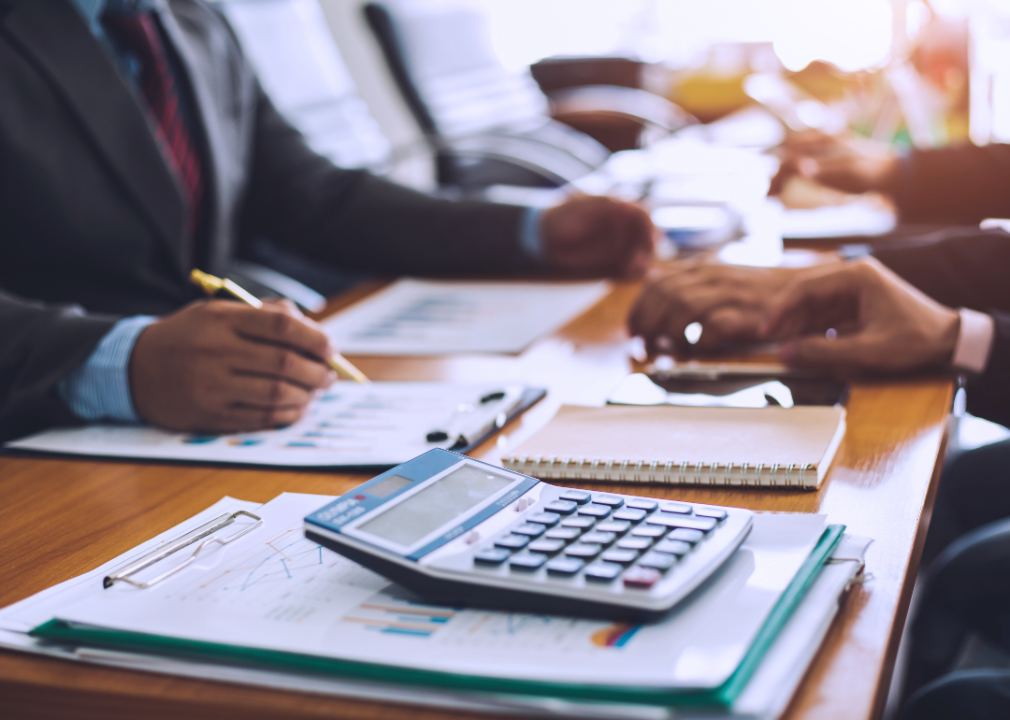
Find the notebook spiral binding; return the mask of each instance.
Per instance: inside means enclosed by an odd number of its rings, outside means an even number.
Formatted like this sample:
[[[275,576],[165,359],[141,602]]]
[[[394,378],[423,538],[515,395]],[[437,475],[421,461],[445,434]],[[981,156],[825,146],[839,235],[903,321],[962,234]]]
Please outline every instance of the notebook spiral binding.
[[[630,459],[542,456],[511,455],[503,459],[503,465],[507,468],[545,480],[556,479],[577,479],[593,481],[662,483],[696,485],[808,487],[817,483],[816,471],[808,481],[807,473],[815,468],[810,464],[766,465],[762,464],[705,462],[667,462],[635,460]]]

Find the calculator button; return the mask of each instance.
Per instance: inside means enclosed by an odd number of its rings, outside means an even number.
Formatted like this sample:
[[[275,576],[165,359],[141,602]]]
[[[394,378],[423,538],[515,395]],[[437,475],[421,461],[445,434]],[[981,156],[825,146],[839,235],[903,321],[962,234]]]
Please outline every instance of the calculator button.
[[[594,518],[583,516],[578,516],[565,519],[561,524],[564,528],[575,528],[581,530],[587,529],[593,526],[596,522]]]
[[[623,580],[625,586],[648,589],[661,579],[661,575],[659,571],[651,568],[639,567],[634,567],[625,572]]]
[[[547,574],[554,575],[570,576],[577,574],[585,565],[584,561],[577,558],[569,557],[558,557],[551,560],[547,563]]]
[[[624,568],[619,565],[611,563],[597,563],[587,567],[584,573],[584,577],[589,580],[604,581],[611,581],[618,577]]]
[[[545,534],[545,538],[561,541],[570,541],[576,539],[581,533],[580,528],[564,527],[551,529]]]
[[[647,513],[655,510],[658,504],[655,500],[640,498],[633,498],[626,500],[625,507],[629,508],[645,510]]]
[[[580,540],[585,543],[598,544],[606,546],[612,544],[616,539],[616,534],[609,532],[603,532],[599,531],[599,525],[597,529],[591,532],[584,534]]]
[[[623,549],[640,551],[648,549],[652,545],[653,541],[651,538],[645,537],[628,537],[617,542],[617,547]]]
[[[669,537],[655,546],[655,551],[680,556],[687,554],[692,550],[692,544]]]
[[[607,506],[599,504],[589,504],[580,508],[578,512],[580,515],[598,518],[605,518],[610,514],[611,508]]]
[[[488,565],[499,565],[511,556],[510,550],[499,548],[488,548],[478,552],[474,556],[474,561],[479,564]]]
[[[624,508],[614,513],[613,519],[633,522],[638,522],[645,518],[648,513],[645,510],[639,509]]]
[[[564,540],[558,539],[546,539],[542,538],[531,543],[528,547],[529,552],[544,553],[550,555],[556,554],[562,550],[566,544]]]
[[[594,530],[610,533],[622,534],[628,531],[631,527],[631,522],[623,521],[608,520],[597,524]]]
[[[514,569],[530,571],[538,569],[547,561],[547,556],[539,553],[529,553],[513,556],[510,561],[510,567]]]
[[[622,497],[615,495],[603,494],[599,494],[593,497],[593,502],[601,505],[605,505],[612,508],[620,507],[624,504],[624,500]]]
[[[652,516],[647,520],[647,524],[660,525],[672,528],[685,528],[707,532],[711,530],[718,524],[716,520],[712,518],[682,517],[673,516],[664,512]]]
[[[712,518],[720,521],[726,518],[728,514],[726,510],[719,508],[695,508],[694,513],[695,516],[700,517]]]
[[[677,557],[674,555],[654,551],[648,553],[639,561],[638,565],[642,567],[655,569],[661,571],[667,570],[677,562]]]
[[[632,530],[631,535],[636,537],[657,538],[661,537],[667,533],[667,527],[656,525],[643,525]]]
[[[526,518],[527,522],[541,524],[550,527],[552,527],[558,523],[560,519],[560,515],[549,512],[539,512],[530,515]]]
[[[601,560],[608,562],[621,564],[624,565],[632,563],[639,555],[638,551],[627,549],[615,549],[608,550],[601,555]]]
[[[567,490],[560,495],[560,499],[562,500],[574,502],[580,505],[586,503],[590,500],[591,496],[589,492],[577,490]]]
[[[691,506],[683,503],[671,502],[673,503],[665,503],[660,507],[663,512],[686,515],[690,515],[692,511]]]
[[[602,549],[601,545],[597,544],[580,543],[569,546],[565,551],[565,555],[571,557],[586,559],[590,559],[594,558],[601,553]]]
[[[683,528],[677,528],[668,535],[668,539],[680,541],[692,544],[692,545],[702,540],[705,535],[701,531]]]
[[[512,532],[516,534],[523,535],[535,538],[543,534],[546,528],[543,525],[535,523],[524,523],[516,527],[512,528]]]
[[[572,501],[564,500],[557,500],[546,505],[545,510],[562,515],[568,515],[575,511],[578,506],[578,504]]]
[[[530,538],[523,535],[509,535],[499,539],[495,543],[495,547],[513,550],[518,550],[523,548],[529,543]]]

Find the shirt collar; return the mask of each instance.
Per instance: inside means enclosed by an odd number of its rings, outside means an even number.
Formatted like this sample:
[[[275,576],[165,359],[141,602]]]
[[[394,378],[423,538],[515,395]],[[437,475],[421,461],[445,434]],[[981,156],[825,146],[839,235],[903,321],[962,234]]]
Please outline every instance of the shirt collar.
[[[151,10],[155,3],[151,0],[70,0],[73,5],[84,18],[91,27],[98,24],[100,16],[107,10],[115,12],[126,12]]]

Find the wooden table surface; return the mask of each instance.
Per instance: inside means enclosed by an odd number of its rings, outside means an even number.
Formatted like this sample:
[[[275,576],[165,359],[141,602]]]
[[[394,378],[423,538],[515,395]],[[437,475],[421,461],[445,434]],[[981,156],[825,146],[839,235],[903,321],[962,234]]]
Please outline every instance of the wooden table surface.
[[[685,489],[655,486],[647,489],[655,495],[762,510],[827,513],[830,522],[847,524],[850,532],[875,539],[867,555],[867,581],[848,592],[839,615],[788,712],[788,719],[874,718],[881,715],[932,502],[935,472],[944,451],[946,422],[954,388],[948,378],[930,377],[901,381],[854,384],[848,404],[847,433],[829,475],[820,491]],[[197,513],[226,495],[264,503],[283,491],[340,494],[369,477],[362,475],[35,458],[0,456],[0,556],[3,570],[0,585],[1,607],[91,569]],[[407,718],[464,717],[458,713],[284,692],[104,668],[4,651],[0,653],[0,713],[3,717],[90,718],[136,717],[223,720],[230,718]],[[623,321],[638,288],[628,283],[554,336],[540,340],[519,356],[390,359],[354,358],[371,378],[473,381],[513,379],[549,385],[552,394],[495,442],[489,442],[474,455],[491,461],[542,426],[562,402],[598,403],[632,367]]]

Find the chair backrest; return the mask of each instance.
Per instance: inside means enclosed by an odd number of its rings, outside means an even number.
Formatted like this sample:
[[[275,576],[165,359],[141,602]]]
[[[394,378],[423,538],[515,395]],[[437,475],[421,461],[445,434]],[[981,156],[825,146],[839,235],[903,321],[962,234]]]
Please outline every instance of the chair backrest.
[[[366,4],[364,9],[370,25],[382,44],[388,63],[421,127],[429,134],[449,138],[482,133],[543,120],[548,116],[548,102],[528,72],[510,73],[502,65],[494,53],[484,13],[468,0],[384,0]]]
[[[220,0],[217,4],[232,24],[266,91],[280,111],[302,132],[313,149],[343,167],[364,168],[379,172],[388,170],[391,160],[391,146],[362,98],[327,27],[325,19],[316,0]]]

